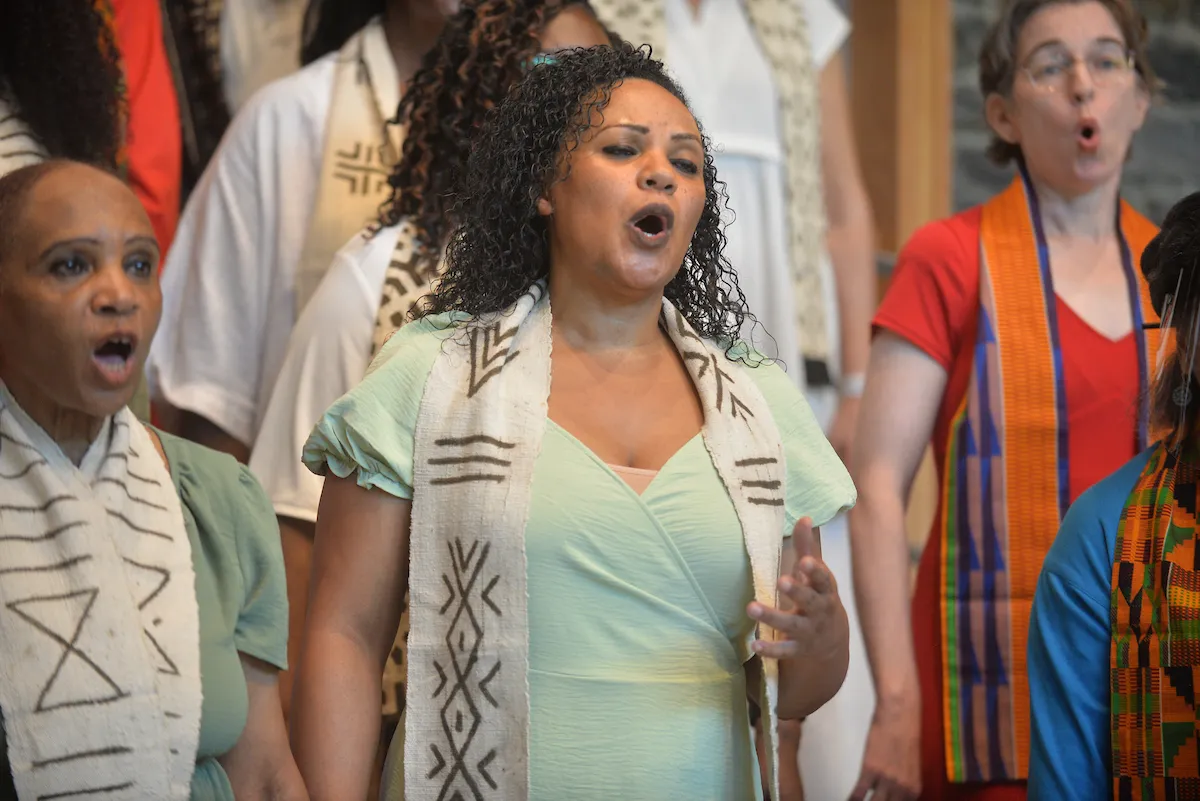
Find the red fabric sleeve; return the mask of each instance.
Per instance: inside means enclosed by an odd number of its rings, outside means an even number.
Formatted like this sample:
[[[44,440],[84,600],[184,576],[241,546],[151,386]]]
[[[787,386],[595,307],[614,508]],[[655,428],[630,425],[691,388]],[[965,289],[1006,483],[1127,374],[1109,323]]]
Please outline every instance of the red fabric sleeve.
[[[956,354],[961,352],[962,338],[970,326],[978,300],[979,266],[979,208],[922,226],[908,241],[899,255],[894,273],[873,321],[874,328],[889,331],[909,341],[951,372]]]
[[[161,12],[157,0],[112,0],[116,39],[127,84],[129,115],[126,134],[129,182],[141,201],[150,219],[164,257],[173,237],[179,216],[182,162],[182,147],[178,104],[171,72],[164,45]]]

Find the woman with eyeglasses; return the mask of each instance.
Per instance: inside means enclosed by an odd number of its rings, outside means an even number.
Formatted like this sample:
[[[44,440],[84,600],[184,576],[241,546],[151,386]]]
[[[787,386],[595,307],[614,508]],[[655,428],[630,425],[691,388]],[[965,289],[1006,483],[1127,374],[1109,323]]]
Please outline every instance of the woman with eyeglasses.
[[[1016,165],[1011,186],[985,204],[919,229],[903,250],[891,285],[875,319],[876,332],[852,465],[861,500],[851,516],[855,587],[878,700],[855,800],[874,790],[873,799],[1024,799],[1029,772],[1030,718],[1026,647],[1030,609],[1039,572],[1068,506],[1088,487],[1147,447],[1147,380],[1157,347],[1157,332],[1144,327],[1156,319],[1136,263],[1157,228],[1119,198],[1122,169],[1152,99],[1156,81],[1145,57],[1146,25],[1129,0],[1016,0],[1006,4],[980,53],[980,81],[993,140],[988,153],[998,163]],[[909,555],[904,526],[905,501],[926,445],[932,440],[940,487],[937,516],[919,568],[909,619]]]

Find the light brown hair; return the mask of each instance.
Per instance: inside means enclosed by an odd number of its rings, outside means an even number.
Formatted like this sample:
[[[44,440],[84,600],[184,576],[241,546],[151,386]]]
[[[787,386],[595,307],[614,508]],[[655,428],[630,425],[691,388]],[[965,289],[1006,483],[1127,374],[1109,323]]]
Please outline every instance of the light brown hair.
[[[999,16],[984,39],[979,58],[980,89],[985,101],[991,94],[1010,95],[1019,66],[1017,60],[1017,43],[1024,26],[1035,13],[1050,6],[1069,3],[1097,2],[1109,11],[1121,31],[1126,45],[1133,57],[1134,66],[1144,88],[1153,97],[1158,91],[1158,82],[1146,54],[1148,27],[1145,19],[1130,0],[1006,0]],[[1002,166],[1014,160],[1021,161],[1022,155],[1019,145],[1007,142],[994,134],[986,152],[991,161]]]

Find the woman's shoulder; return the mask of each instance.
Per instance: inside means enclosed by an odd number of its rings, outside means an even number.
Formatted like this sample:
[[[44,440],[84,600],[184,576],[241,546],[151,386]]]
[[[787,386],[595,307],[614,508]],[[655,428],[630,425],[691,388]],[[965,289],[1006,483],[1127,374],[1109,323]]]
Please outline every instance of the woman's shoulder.
[[[950,216],[931,221],[919,227],[904,244],[897,258],[897,269],[911,263],[934,264],[966,273],[978,271],[978,246],[983,206],[975,206]]]
[[[227,454],[184,439],[155,428],[153,432],[158,438],[168,463],[171,477],[182,503],[189,508],[202,533],[247,528],[233,523],[263,517],[273,518],[272,507],[260,485],[248,467]]]

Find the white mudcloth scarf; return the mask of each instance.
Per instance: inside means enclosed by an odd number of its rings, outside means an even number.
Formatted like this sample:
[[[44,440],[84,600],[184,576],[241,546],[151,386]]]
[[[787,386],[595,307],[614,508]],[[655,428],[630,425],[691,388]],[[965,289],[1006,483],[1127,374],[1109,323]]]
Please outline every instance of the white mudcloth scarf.
[[[739,0],[750,22],[760,47],[770,64],[781,111],[781,137],[785,152],[788,232],[795,288],[796,318],[801,350],[805,358],[828,365],[831,354],[824,303],[822,256],[825,246],[825,214],[822,191],[818,87],[807,24],[801,4],[795,0]],[[654,56],[670,66],[663,0],[590,0],[599,20],[632,44],[651,44]]]
[[[507,312],[475,321],[446,340],[428,378],[416,425],[409,587],[411,608],[404,760],[407,801],[460,798],[524,801],[529,797],[529,643],[524,535],[529,513],[533,474],[547,420],[551,365],[551,311],[544,284],[536,284]],[[757,601],[774,606],[785,517],[785,465],[779,433],[763,395],[741,365],[730,361],[722,350],[698,336],[682,316],[665,300],[661,322],[681,354],[698,392],[704,413],[703,439],[741,522]],[[762,661],[762,703],[774,794],[777,798],[777,663]]]
[[[0,383],[0,638],[6,656],[0,660],[0,703],[13,779],[20,801],[98,796],[113,799],[188,799],[199,739],[201,704],[199,624],[191,551],[178,495],[150,435],[127,408],[110,419],[76,468],[47,433],[29,418]]]
[[[49,157],[43,146],[25,122],[20,117],[15,107],[0,97],[0,177],[23,167],[43,162]]]
[[[316,204],[297,269],[295,288],[297,318],[331,264],[334,254],[377,215],[378,209],[390,191],[387,180],[399,157],[403,137],[397,126],[386,124],[395,115],[400,99],[400,79],[379,18],[375,19],[345,42],[336,59],[333,97],[328,112]]]

